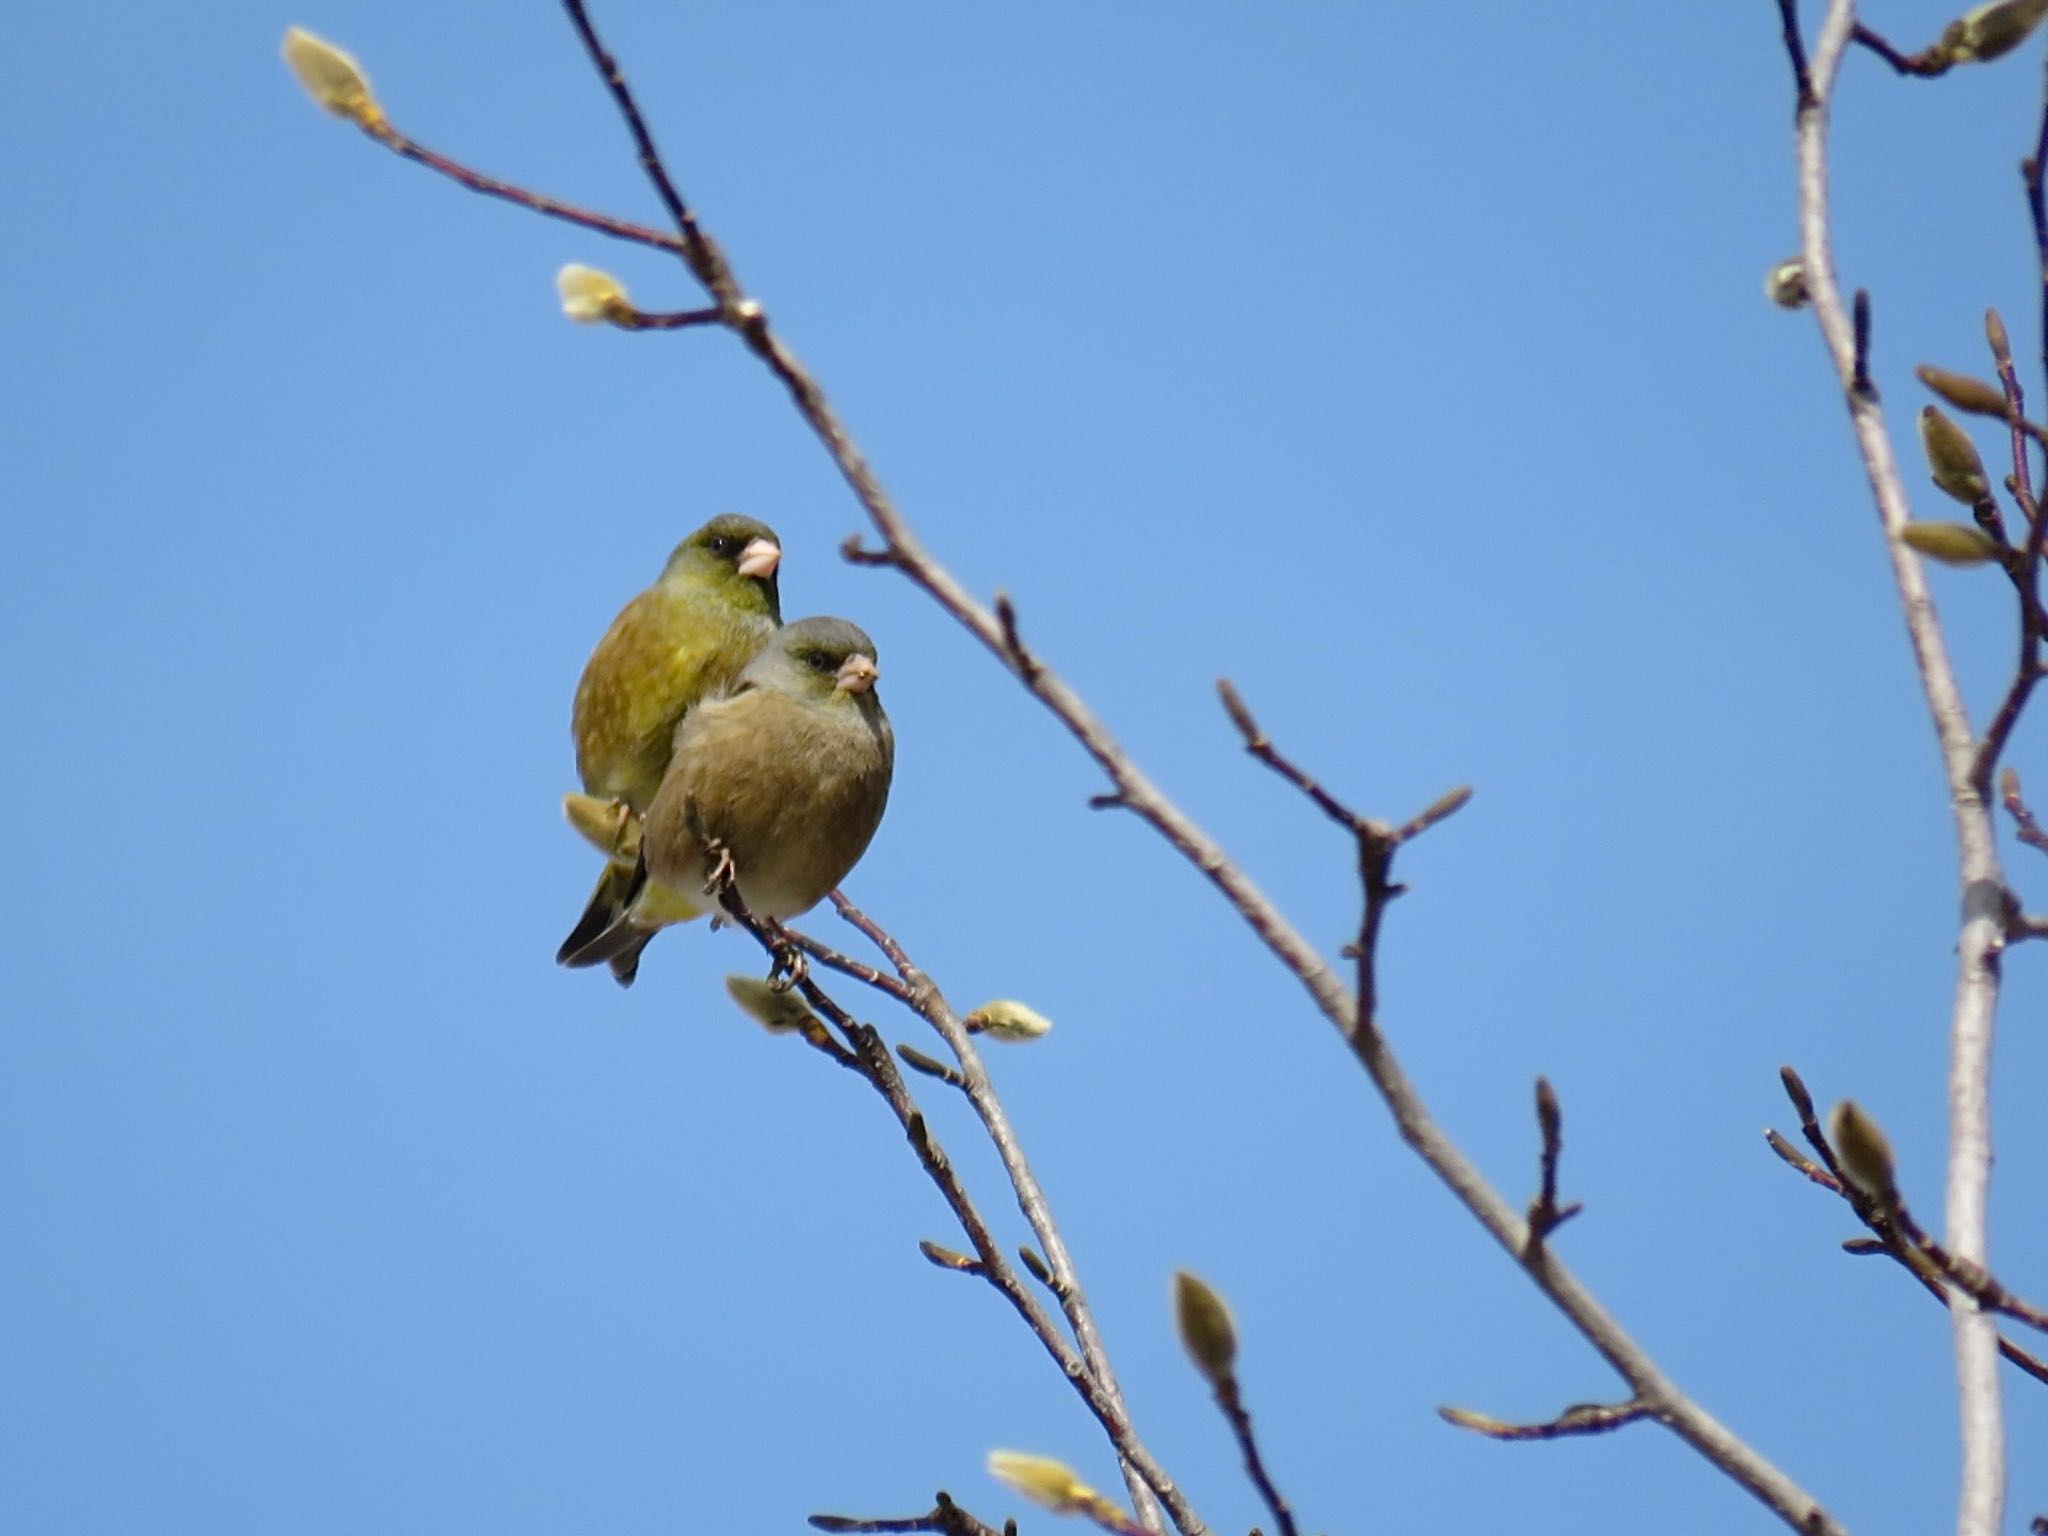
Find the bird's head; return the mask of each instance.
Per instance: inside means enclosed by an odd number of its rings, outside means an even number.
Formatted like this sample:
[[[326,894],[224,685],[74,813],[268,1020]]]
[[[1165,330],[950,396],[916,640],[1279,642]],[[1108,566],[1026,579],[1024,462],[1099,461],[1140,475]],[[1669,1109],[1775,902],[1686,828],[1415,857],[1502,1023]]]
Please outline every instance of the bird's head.
[[[736,514],[723,514],[704,524],[675,548],[663,573],[664,582],[680,581],[720,592],[745,611],[763,612],[779,623],[780,613],[777,575],[782,552],[779,540],[773,530],[757,520]]]
[[[879,673],[874,642],[854,624],[837,618],[808,618],[783,627],[773,636],[748,673],[772,675],[773,684],[823,702],[859,703],[876,699],[875,686]]]

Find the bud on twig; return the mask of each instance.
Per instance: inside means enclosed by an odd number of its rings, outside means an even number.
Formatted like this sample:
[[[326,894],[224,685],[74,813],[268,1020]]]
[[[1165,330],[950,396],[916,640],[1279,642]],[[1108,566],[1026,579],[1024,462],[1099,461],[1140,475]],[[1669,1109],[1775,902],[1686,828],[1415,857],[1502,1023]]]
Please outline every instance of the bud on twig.
[[[287,29],[282,46],[283,57],[303,88],[323,109],[371,129],[382,125],[385,118],[360,67],[350,55],[307,30],[295,26]]]
[[[1049,1287],[1054,1286],[1054,1279],[1046,1262],[1030,1245],[1021,1245],[1018,1250],[1019,1257],[1027,1270],[1038,1282]]]
[[[1925,386],[1960,412],[2005,420],[2008,408],[2003,390],[1994,383],[1924,364],[1915,368],[1916,375]]]
[[[1906,525],[1900,532],[1901,541],[1920,554],[1952,566],[1961,567],[1979,566],[2003,560],[2003,552],[2000,546],[1980,529],[1972,525],[1946,522],[1914,522]]]
[[[621,802],[581,793],[564,794],[563,803],[565,818],[576,831],[601,852],[622,862],[631,863],[637,855],[641,832],[640,818]]]
[[[2011,361],[2009,336],[2001,317],[1995,309],[1986,310],[1985,322],[1987,341],[1994,356],[2001,368]]]
[[[1874,1120],[1852,1101],[1844,1100],[1835,1106],[1829,1117],[1829,1136],[1843,1171],[1864,1194],[1887,1204],[1896,1202],[1893,1155],[1885,1136]]]
[[[1953,63],[1989,62],[2005,55],[2021,44],[2048,13],[2048,0],[1995,0],[1965,14],[1946,28],[1940,45]]]
[[[1026,1498],[1055,1513],[1064,1514],[1084,1511],[1098,1496],[1070,1466],[1051,1458],[1012,1451],[996,1450],[989,1453],[986,1467],[992,1476]]]
[[[925,1258],[935,1266],[955,1271],[971,1273],[980,1271],[981,1266],[979,1260],[927,1240],[920,1240],[918,1247]]]
[[[1965,431],[1937,407],[1930,405],[1923,407],[1919,417],[1920,434],[1935,485],[1954,500],[1971,507],[1990,496],[1989,484],[1981,458]]]
[[[1007,999],[997,999],[980,1006],[963,1019],[963,1025],[971,1033],[984,1033],[992,1039],[1013,1043],[1036,1039],[1046,1034],[1052,1027],[1051,1021],[1021,1002]]]
[[[1177,1271],[1173,1280],[1173,1296],[1177,1326],[1185,1351],[1212,1388],[1220,1392],[1233,1380],[1237,1341],[1234,1322],[1225,1303],[1215,1291],[1190,1271]]]
[[[573,322],[587,324],[613,322],[631,313],[631,305],[623,284],[610,273],[585,265],[571,263],[563,266],[557,274],[557,289],[564,315]]]
[[[772,1033],[797,1032],[814,1026],[822,1027],[816,1017],[795,992],[777,989],[772,982],[745,975],[728,975],[725,979],[726,988],[733,1001],[753,1020]]]
[[[1793,310],[1803,307],[1809,300],[1803,260],[1798,257],[1776,264],[1767,273],[1764,285],[1765,292],[1770,301],[1782,308]]]

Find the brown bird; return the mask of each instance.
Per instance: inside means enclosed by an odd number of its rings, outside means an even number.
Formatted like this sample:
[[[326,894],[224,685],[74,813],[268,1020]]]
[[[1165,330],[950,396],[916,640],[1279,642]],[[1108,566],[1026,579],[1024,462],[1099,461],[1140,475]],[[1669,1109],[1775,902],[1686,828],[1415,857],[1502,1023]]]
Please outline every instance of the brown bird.
[[[702,699],[731,685],[780,622],[777,573],[782,551],[773,530],[753,519],[728,513],[712,519],[676,547],[655,583],[630,601],[616,617],[587,662],[575,694],[572,725],[579,774],[587,793],[614,802],[619,828],[618,851],[627,851],[635,820],[651,806],[668,767],[679,723]],[[563,963],[614,924],[629,899],[633,865],[616,858],[608,863],[582,916],[557,953]],[[630,985],[636,973],[641,945],[607,957],[620,985]]]
[[[700,702],[678,728],[671,768],[645,816],[631,897],[608,930],[564,962],[588,966],[639,950],[670,915],[649,898],[687,895],[704,911],[716,910],[716,896],[704,893],[711,874],[699,831],[731,858],[737,892],[754,916],[782,920],[810,909],[843,880],[864,853],[885,811],[893,769],[893,731],[874,686],[878,673],[873,642],[857,627],[840,619],[812,618],[784,627],[763,647],[730,690]]]

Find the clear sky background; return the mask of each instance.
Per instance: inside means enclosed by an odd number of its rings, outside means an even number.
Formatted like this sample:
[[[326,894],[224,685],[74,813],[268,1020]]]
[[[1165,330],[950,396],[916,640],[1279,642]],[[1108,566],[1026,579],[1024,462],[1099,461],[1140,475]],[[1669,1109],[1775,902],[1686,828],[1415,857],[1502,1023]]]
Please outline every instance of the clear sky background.
[[[1167,1276],[1192,1265],[1236,1306],[1246,1386],[1278,1477],[1314,1531],[1764,1532],[1772,1518],[1658,1429],[1536,1448],[1486,1443],[1441,1424],[1438,1403],[1531,1419],[1623,1389],[1403,1149],[1341,1045],[1208,888],[1135,821],[1084,808],[1101,783],[1053,723],[905,582],[837,560],[860,515],[769,379],[724,336],[631,336],[565,324],[551,290],[559,263],[601,262],[653,308],[697,301],[672,263],[467,195],[311,108],[276,56],[294,21],[352,48],[401,126],[482,168],[634,218],[657,217],[616,118],[555,5],[335,0],[317,7],[17,7],[0,61],[0,474],[5,920],[0,926],[0,1526],[27,1534],[797,1531],[808,1512],[912,1513],[941,1485],[988,1518],[1021,1511],[981,1470],[996,1445],[1056,1454],[1117,1486],[1093,1422],[994,1294],[917,1256],[956,1232],[881,1105],[854,1079],[736,1015],[719,978],[760,961],[734,934],[665,936],[630,993],[551,963],[594,870],[556,808],[572,777],[568,699],[590,644],[688,528],[732,508],[781,530],[787,612],[849,615],[876,635],[901,754],[889,819],[850,885],[963,1005],[1015,994],[1058,1026],[991,1064],[1072,1244],[1143,1434],[1219,1532],[1262,1518],[1168,1319]],[[1859,470],[1812,322],[1764,303],[1762,273],[1793,248],[1789,77],[1767,0],[1715,5],[612,4],[597,7],[689,192],[934,549],[977,591],[1011,590],[1028,633],[1168,789],[1333,953],[1356,919],[1350,852],[1312,811],[1242,755],[1210,689],[1227,672],[1281,741],[1367,810],[1402,817],[1462,781],[1476,801],[1412,852],[1385,942],[1385,1025],[1448,1128],[1517,1201],[1535,1178],[1530,1080],[1549,1073],[1567,1113],[1566,1193],[1588,1204],[1559,1247],[1680,1383],[1862,1531],[1938,1529],[1952,1517],[1956,1436],[1947,1320],[1896,1268],[1840,1255],[1847,1215],[1768,1155],[1782,1061],[1880,1116],[1919,1208],[1938,1216],[1955,890],[1945,799]],[[1986,304],[2031,338],[2037,312],[2016,162],[2035,131],[2040,46],[1928,86],[1849,60],[1837,146],[1844,275],[1875,290],[1878,376],[1895,430],[1910,425],[1917,360],[1981,371]],[[2019,1288],[2048,1290],[2045,954],[2015,953],[2001,1043],[1994,1260]],[[1995,576],[1940,571],[1935,590],[1980,708],[2008,664],[2010,607]],[[2048,1506],[2048,1393],[2010,1374],[2014,1525]],[[961,1106],[928,1093],[933,1119],[1012,1243],[1025,1235]],[[1871,19],[1912,45],[1938,32],[1946,7],[1893,0]],[[2014,757],[2048,797],[2048,735],[2032,722]],[[2020,888],[2048,901],[2048,867],[2018,850]]]

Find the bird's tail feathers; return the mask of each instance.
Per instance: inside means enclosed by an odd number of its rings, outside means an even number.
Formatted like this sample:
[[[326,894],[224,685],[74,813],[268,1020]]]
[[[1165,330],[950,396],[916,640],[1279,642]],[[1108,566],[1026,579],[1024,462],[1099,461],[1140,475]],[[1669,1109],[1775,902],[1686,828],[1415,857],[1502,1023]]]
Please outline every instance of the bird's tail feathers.
[[[597,962],[577,958],[608,930],[629,908],[646,881],[644,865],[637,861],[631,865],[608,861],[594,890],[575,926],[559,947],[556,958],[559,964],[576,967]]]
[[[649,880],[643,857],[630,867],[609,863],[581,919],[558,951],[557,962],[572,969],[606,964],[620,987],[632,986],[643,950],[662,927],[702,915],[702,907]]]

